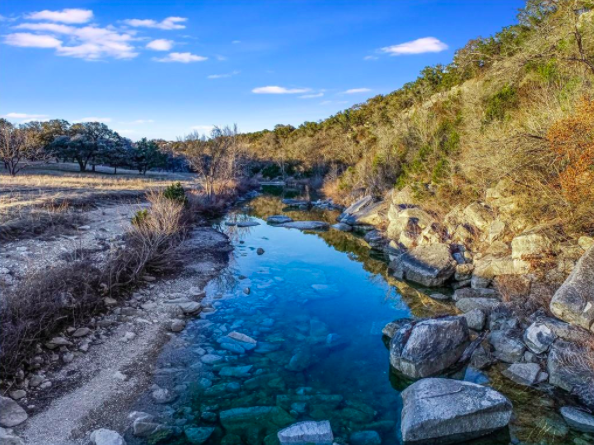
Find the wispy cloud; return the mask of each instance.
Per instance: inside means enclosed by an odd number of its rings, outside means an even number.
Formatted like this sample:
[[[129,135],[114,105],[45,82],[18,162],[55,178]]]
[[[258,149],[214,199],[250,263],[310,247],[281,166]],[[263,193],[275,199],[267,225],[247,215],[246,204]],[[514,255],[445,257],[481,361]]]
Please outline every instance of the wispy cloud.
[[[181,17],[168,17],[163,20],[159,22],[151,19],[129,19],[122,21],[126,24],[130,26],[135,27],[154,28],[164,30],[177,30],[184,29],[187,27],[183,24],[189,19]]]
[[[300,96],[301,99],[309,99],[323,97],[324,95],[324,93],[322,92],[318,92],[320,93],[308,94]]]
[[[97,60],[107,57],[119,59],[129,59],[138,55],[131,42],[135,39],[133,33],[121,32],[116,31],[110,27],[103,28],[95,26],[78,27],[52,23],[24,23],[14,27],[18,29],[25,29],[45,34],[17,33],[5,35],[4,43],[15,46],[45,48],[56,48],[56,55],[80,58],[88,60]],[[66,36],[68,44],[66,44],[56,36]]]
[[[163,58],[154,58],[153,60],[158,62],[169,63],[169,62],[186,63],[199,62],[207,60],[207,57],[199,56],[200,55],[195,55],[189,52],[180,53],[174,52],[169,54]]]
[[[406,55],[426,53],[434,53],[443,51],[447,49],[448,45],[433,37],[426,37],[399,44],[381,48],[380,52],[386,53],[392,56]]]
[[[93,10],[77,9],[64,9],[60,11],[55,11],[45,10],[28,14],[24,17],[31,20],[43,20],[52,22],[56,22],[72,24],[80,24],[89,22],[93,17]]]
[[[227,78],[240,74],[240,71],[236,71],[238,70],[228,73],[220,74],[216,74],[208,75],[207,78],[210,79],[216,79]]]
[[[5,36],[4,42],[9,45],[21,47],[40,48],[60,48],[62,44],[61,41],[49,35],[39,35],[28,33],[13,33]]]
[[[228,58],[222,55],[215,55],[215,58],[219,61],[226,61],[227,59]]]
[[[309,88],[288,88],[277,86],[267,86],[255,88],[251,91],[256,94],[295,94],[306,93],[312,90]]]
[[[112,119],[108,117],[86,117],[79,119],[79,122],[91,122],[108,123],[112,121]]]
[[[27,121],[32,120],[44,120],[48,118],[48,116],[43,114],[34,114],[22,113],[12,112],[3,116],[3,117],[8,119],[27,120]]]
[[[168,51],[173,47],[174,43],[174,41],[165,39],[155,39],[157,40],[153,40],[146,45],[146,48],[151,49],[157,51]]]
[[[363,57],[363,60],[369,61],[371,60],[375,60],[379,59],[379,57],[371,55],[370,55]]]
[[[234,40],[230,43],[235,44],[239,44],[242,42],[239,40]]]
[[[369,88],[352,88],[354,89],[349,89],[343,92],[343,94],[357,94],[370,92],[373,91]]]

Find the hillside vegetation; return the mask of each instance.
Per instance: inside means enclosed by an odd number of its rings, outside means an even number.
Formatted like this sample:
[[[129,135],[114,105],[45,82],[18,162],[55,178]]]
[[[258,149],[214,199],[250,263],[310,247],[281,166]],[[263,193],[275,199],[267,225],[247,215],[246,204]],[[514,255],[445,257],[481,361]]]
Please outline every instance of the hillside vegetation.
[[[324,191],[344,204],[363,194],[382,195],[391,190],[411,186],[418,201],[444,215],[453,205],[484,199],[489,188],[504,189],[522,203],[517,213],[529,226],[538,223],[562,235],[577,232],[594,232],[594,193],[591,186],[594,163],[594,108],[592,83],[594,75],[594,2],[587,0],[529,0],[518,16],[518,24],[506,27],[494,36],[472,40],[456,53],[452,64],[425,68],[416,80],[387,95],[379,95],[319,122],[306,122],[298,127],[278,125],[272,130],[241,135],[251,158],[263,161],[254,171],[269,177],[283,175],[324,178]]]

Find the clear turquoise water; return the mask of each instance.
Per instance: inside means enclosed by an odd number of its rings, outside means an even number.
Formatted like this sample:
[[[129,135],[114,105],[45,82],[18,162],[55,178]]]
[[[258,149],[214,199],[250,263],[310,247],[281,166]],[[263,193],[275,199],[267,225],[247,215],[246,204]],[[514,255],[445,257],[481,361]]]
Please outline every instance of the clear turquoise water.
[[[250,208],[232,212],[218,226],[231,237],[234,248],[229,265],[222,275],[208,285],[205,305],[211,305],[214,310],[189,323],[187,328],[159,359],[160,366],[170,370],[156,375],[156,383],[173,389],[182,396],[164,408],[163,415],[171,416],[180,429],[199,426],[216,428],[208,444],[275,444],[278,426],[268,418],[253,419],[245,428],[229,428],[220,421],[220,413],[230,409],[263,406],[279,406],[284,410],[284,421],[330,420],[337,443],[347,443],[352,433],[365,430],[377,431],[384,445],[400,443],[399,422],[401,409],[400,382],[390,373],[388,351],[383,344],[381,330],[386,323],[401,317],[438,315],[452,309],[435,303],[416,289],[389,277],[385,258],[374,257],[358,236],[334,231],[310,233],[267,225],[264,218],[273,214],[286,214],[297,220],[324,219],[333,223],[337,212],[308,212],[284,209],[278,197],[262,196],[250,202]],[[516,389],[508,382],[495,380],[496,386],[513,400],[526,406],[527,410],[518,409],[516,431],[529,439],[527,443],[565,443],[550,438],[549,424],[542,425],[542,412],[552,406],[547,400],[523,388]],[[233,331],[243,333],[258,341],[256,349],[242,353],[223,350],[217,339]],[[473,445],[509,444],[509,436],[505,433],[493,438],[478,439]],[[225,221],[256,220],[260,225],[244,228],[226,226]],[[244,376],[228,376],[224,368],[246,367]],[[190,444],[183,433],[160,443]],[[204,364],[204,354],[215,354],[224,358],[217,364]],[[265,249],[262,255],[257,254],[257,248]]]

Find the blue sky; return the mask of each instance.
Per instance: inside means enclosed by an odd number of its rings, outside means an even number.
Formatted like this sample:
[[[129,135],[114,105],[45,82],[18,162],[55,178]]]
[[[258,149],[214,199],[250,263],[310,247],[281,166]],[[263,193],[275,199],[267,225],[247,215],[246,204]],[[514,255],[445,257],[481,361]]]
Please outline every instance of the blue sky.
[[[241,132],[270,128],[279,123],[297,125],[307,120],[317,121],[378,94],[387,93],[414,79],[424,66],[451,62],[455,50],[476,36],[487,36],[516,21],[517,10],[525,3],[521,0],[422,0],[346,1],[342,0],[212,1],[101,0],[59,1],[0,1],[0,115],[18,123],[33,119],[63,118],[72,122],[99,118],[125,136],[135,139],[142,137],[173,139],[195,130],[205,132],[211,126],[237,123]]]

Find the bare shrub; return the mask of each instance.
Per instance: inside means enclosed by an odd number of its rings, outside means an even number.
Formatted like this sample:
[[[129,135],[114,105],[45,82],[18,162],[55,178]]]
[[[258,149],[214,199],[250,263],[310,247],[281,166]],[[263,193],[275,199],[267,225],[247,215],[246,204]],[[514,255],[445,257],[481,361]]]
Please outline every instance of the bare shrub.
[[[40,208],[27,209],[10,212],[3,212],[2,217],[3,221],[0,225],[0,244],[18,238],[37,236],[43,234],[49,236],[58,234],[75,228],[84,224],[86,220],[84,215],[75,211],[69,206],[67,202],[63,202],[56,205],[46,205]]]
[[[77,262],[75,267],[69,266],[37,272],[25,278],[15,291],[6,293],[0,301],[0,327],[2,334],[0,338],[0,369],[4,375],[12,373],[22,364],[23,360],[35,351],[35,344],[48,338],[68,324],[82,319],[97,310],[101,301],[98,291],[100,288],[102,271],[88,262]]]
[[[0,301],[0,370],[4,375],[14,373],[35,350],[35,345],[46,340],[67,325],[76,324],[103,308],[103,298],[108,295],[115,298],[120,298],[135,285],[145,272],[160,273],[171,271],[178,266],[180,255],[179,247],[185,236],[187,216],[184,204],[164,197],[163,193],[149,193],[150,210],[140,223],[132,225],[124,237],[125,246],[111,253],[104,265],[95,266],[82,255],[79,261],[55,268],[34,273],[5,295]]]

